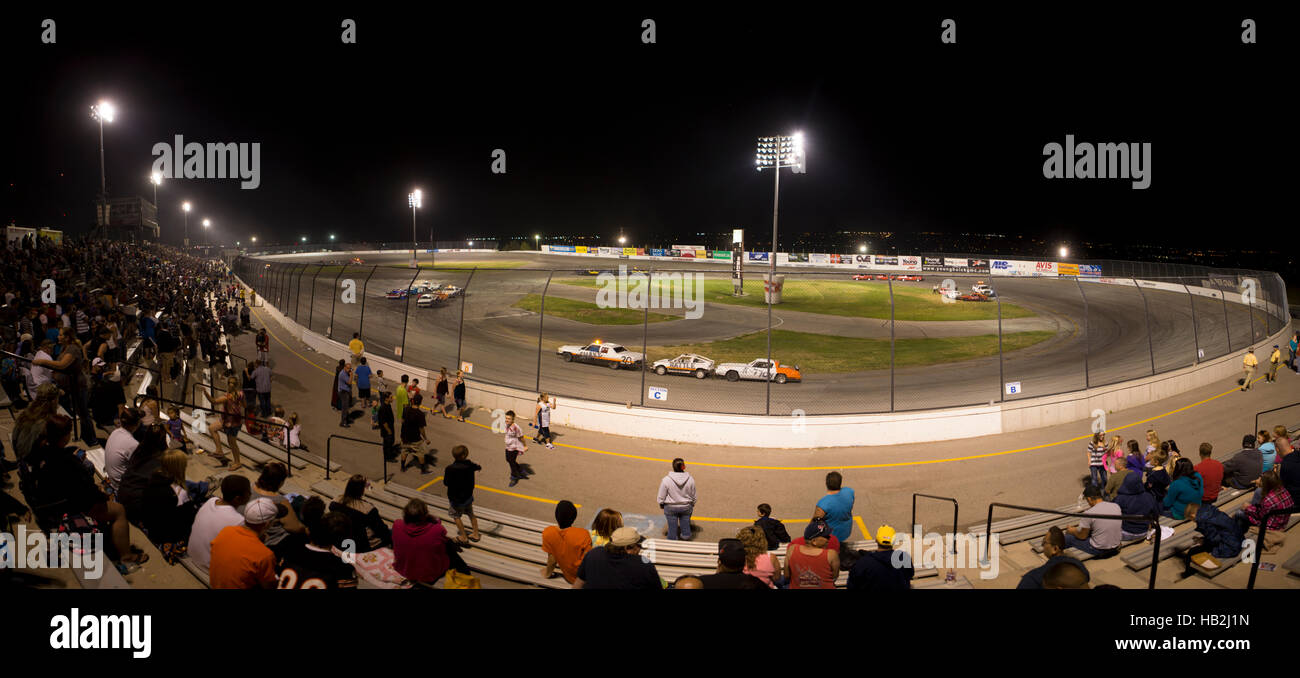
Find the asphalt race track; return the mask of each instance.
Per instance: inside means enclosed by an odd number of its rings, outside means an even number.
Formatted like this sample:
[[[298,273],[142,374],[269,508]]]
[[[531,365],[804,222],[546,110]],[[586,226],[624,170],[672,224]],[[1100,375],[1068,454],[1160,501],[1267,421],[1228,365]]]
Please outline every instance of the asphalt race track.
[[[649,385],[668,388],[668,401],[655,405],[669,409],[746,414],[840,414],[931,409],[1061,393],[1133,379],[1192,365],[1199,359],[1208,360],[1246,347],[1280,328],[1279,320],[1241,305],[1212,298],[1127,286],[1077,282],[1071,278],[1013,278],[924,272],[924,282],[893,282],[894,286],[930,287],[948,277],[964,292],[979,279],[994,286],[1002,302],[1030,309],[1037,317],[1001,320],[1004,333],[1050,329],[1056,336],[1029,348],[985,358],[913,367],[834,374],[805,373],[803,383],[772,384],[770,410],[765,407],[768,385],[759,381],[729,382],[564,362],[555,352],[561,344],[585,344],[598,337],[638,352],[650,345],[650,361],[667,356],[652,347],[721,339],[766,329],[767,309],[706,302],[702,317],[648,325],[597,326],[511,307],[525,295],[539,293],[594,302],[595,290],[547,281],[553,268],[557,279],[583,268],[614,269],[621,263],[659,270],[698,270],[713,278],[729,278],[729,267],[685,262],[615,260],[529,253],[438,253],[438,264],[461,263],[466,268],[413,271],[405,267],[409,252],[365,256],[365,265],[330,271],[311,282],[317,266],[308,266],[276,306],[298,322],[345,344],[360,327],[368,352],[395,357],[405,331],[404,362],[454,372],[459,360],[473,363],[472,378],[581,399],[642,405]],[[890,321],[783,311],[779,305],[772,310],[775,328],[833,335],[890,338]],[[895,337],[997,335],[998,320],[897,322]],[[413,296],[405,300],[385,299],[387,290],[408,287],[414,279],[464,287],[467,295],[435,308],[418,308]],[[855,271],[781,266],[788,286],[848,280]],[[506,259],[532,261],[523,269],[472,269],[475,264]],[[356,281],[357,304],[340,303],[335,282]],[[1020,382],[1020,394],[1004,396],[1005,382]],[[652,309],[655,313],[684,314],[682,309]],[[756,278],[763,272],[750,266],[745,275]],[[343,257],[342,253],[321,253],[320,259]],[[262,293],[267,284],[246,279]],[[318,258],[286,260],[302,265]],[[1180,281],[1199,286],[1199,278]],[[421,384],[431,395],[434,384]]]

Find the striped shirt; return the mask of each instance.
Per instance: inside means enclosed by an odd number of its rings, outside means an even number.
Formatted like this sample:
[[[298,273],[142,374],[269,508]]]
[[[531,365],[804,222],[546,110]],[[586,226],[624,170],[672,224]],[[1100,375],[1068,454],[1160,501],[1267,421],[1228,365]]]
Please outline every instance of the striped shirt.
[[[1105,454],[1108,451],[1106,445],[1100,445],[1092,446],[1090,445],[1088,449],[1090,466],[1097,467],[1103,466]]]

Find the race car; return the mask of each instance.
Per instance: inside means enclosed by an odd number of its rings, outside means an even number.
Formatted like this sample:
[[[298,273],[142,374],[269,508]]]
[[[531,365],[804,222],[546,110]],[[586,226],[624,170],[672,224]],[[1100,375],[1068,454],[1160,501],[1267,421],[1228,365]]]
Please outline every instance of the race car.
[[[991,300],[988,296],[975,292],[959,295],[955,296],[955,300],[966,301],[987,302]]]
[[[596,276],[609,271],[605,271],[594,269],[584,269],[576,271],[577,275],[592,276]]]
[[[914,274],[903,274],[899,275],[895,275],[891,276],[891,279],[899,281],[906,281],[919,282],[923,281],[923,276]]]
[[[644,354],[631,351],[619,344],[605,343],[598,340],[585,346],[573,345],[566,345],[558,347],[557,352],[566,362],[576,361],[607,365],[612,369],[623,367],[639,369],[643,366]]]
[[[450,284],[446,284],[439,287],[437,291],[448,299],[457,297],[464,293],[464,289]]]
[[[871,274],[856,274],[852,276],[852,280],[858,281],[867,280],[871,280],[875,279],[875,276]]]
[[[410,291],[403,289],[394,289],[387,292],[384,296],[388,299],[405,299]]]
[[[363,259],[359,257],[353,257],[350,261],[351,264],[356,265],[361,265],[365,263]]]
[[[630,269],[630,273],[649,273],[649,270],[643,267],[638,266],[634,266]]]
[[[658,360],[653,363],[653,368],[656,374],[663,375],[670,373],[683,375],[692,374],[698,379],[704,379],[712,373],[715,364],[714,360],[693,353],[685,353],[675,358]]]
[[[715,367],[715,374],[733,382],[743,379],[750,380],[763,380],[770,379],[780,384],[790,381],[801,381],[801,373],[798,366],[790,367],[775,361],[770,362],[760,357],[748,364],[734,363],[724,363]]]
[[[995,291],[988,285],[982,281],[978,281],[975,285],[971,286],[974,293],[980,294],[986,297],[995,297],[996,295]]]
[[[440,293],[423,293],[417,299],[417,307],[433,307],[441,304],[447,301],[447,297]]]

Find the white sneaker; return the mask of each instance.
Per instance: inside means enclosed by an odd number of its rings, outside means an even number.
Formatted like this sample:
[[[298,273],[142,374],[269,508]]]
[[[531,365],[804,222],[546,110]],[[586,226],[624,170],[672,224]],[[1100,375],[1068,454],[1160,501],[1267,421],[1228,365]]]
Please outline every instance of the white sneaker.
[[[554,449],[555,446],[552,444],[548,442],[545,446],[549,449]]]

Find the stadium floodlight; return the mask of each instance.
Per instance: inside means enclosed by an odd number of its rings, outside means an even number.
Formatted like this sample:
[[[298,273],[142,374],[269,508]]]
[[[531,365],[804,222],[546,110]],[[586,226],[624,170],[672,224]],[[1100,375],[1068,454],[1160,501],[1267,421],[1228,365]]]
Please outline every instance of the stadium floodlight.
[[[116,112],[115,106],[110,101],[102,100],[90,107],[92,118],[99,123],[99,133],[101,169],[101,191],[100,196],[101,204],[100,225],[106,226],[108,221],[104,141],[103,126],[104,122],[113,122]]]
[[[422,191],[418,188],[408,194],[408,204],[412,210],[412,239],[413,243],[411,264],[411,268],[418,268],[417,254],[418,243],[416,239],[416,210],[422,207]]]
[[[307,237],[305,236],[301,236],[300,240],[305,243],[307,241]]]
[[[252,236],[251,238],[251,242],[254,243],[258,242],[257,241],[257,237],[256,236]]]
[[[863,244],[859,246],[859,252],[862,253],[866,253],[867,251],[867,245]]]
[[[790,168],[796,174],[805,173],[805,137],[800,130],[791,135],[782,135],[758,137],[755,158],[757,170],[773,169],[774,179],[773,221],[771,248],[769,255],[769,290],[775,283],[775,269],[777,256],[778,240],[779,169]],[[773,289],[768,295],[767,359],[770,371],[771,355],[772,306],[771,301]],[[767,383],[766,413],[770,415],[770,400],[771,378]]]
[[[621,235],[618,239],[619,244],[622,245],[626,243],[626,237]]]
[[[1066,258],[1069,252],[1067,246],[1061,246],[1059,249],[1059,258]]]
[[[332,241],[336,240],[335,239],[335,235],[334,234],[330,234],[329,236],[329,240]]]
[[[183,246],[187,248],[189,246],[188,237],[188,214],[192,208],[191,203],[187,201],[182,203],[182,208],[184,215],[184,233]]]
[[[158,187],[161,183],[163,177],[161,173],[155,171],[151,173],[149,180],[153,187],[153,194],[156,218],[160,229],[160,214],[157,209],[158,204],[157,193]]]
[[[204,218],[202,223],[203,227],[203,243],[206,248],[207,245],[207,229],[210,227],[211,223],[210,219]]]

